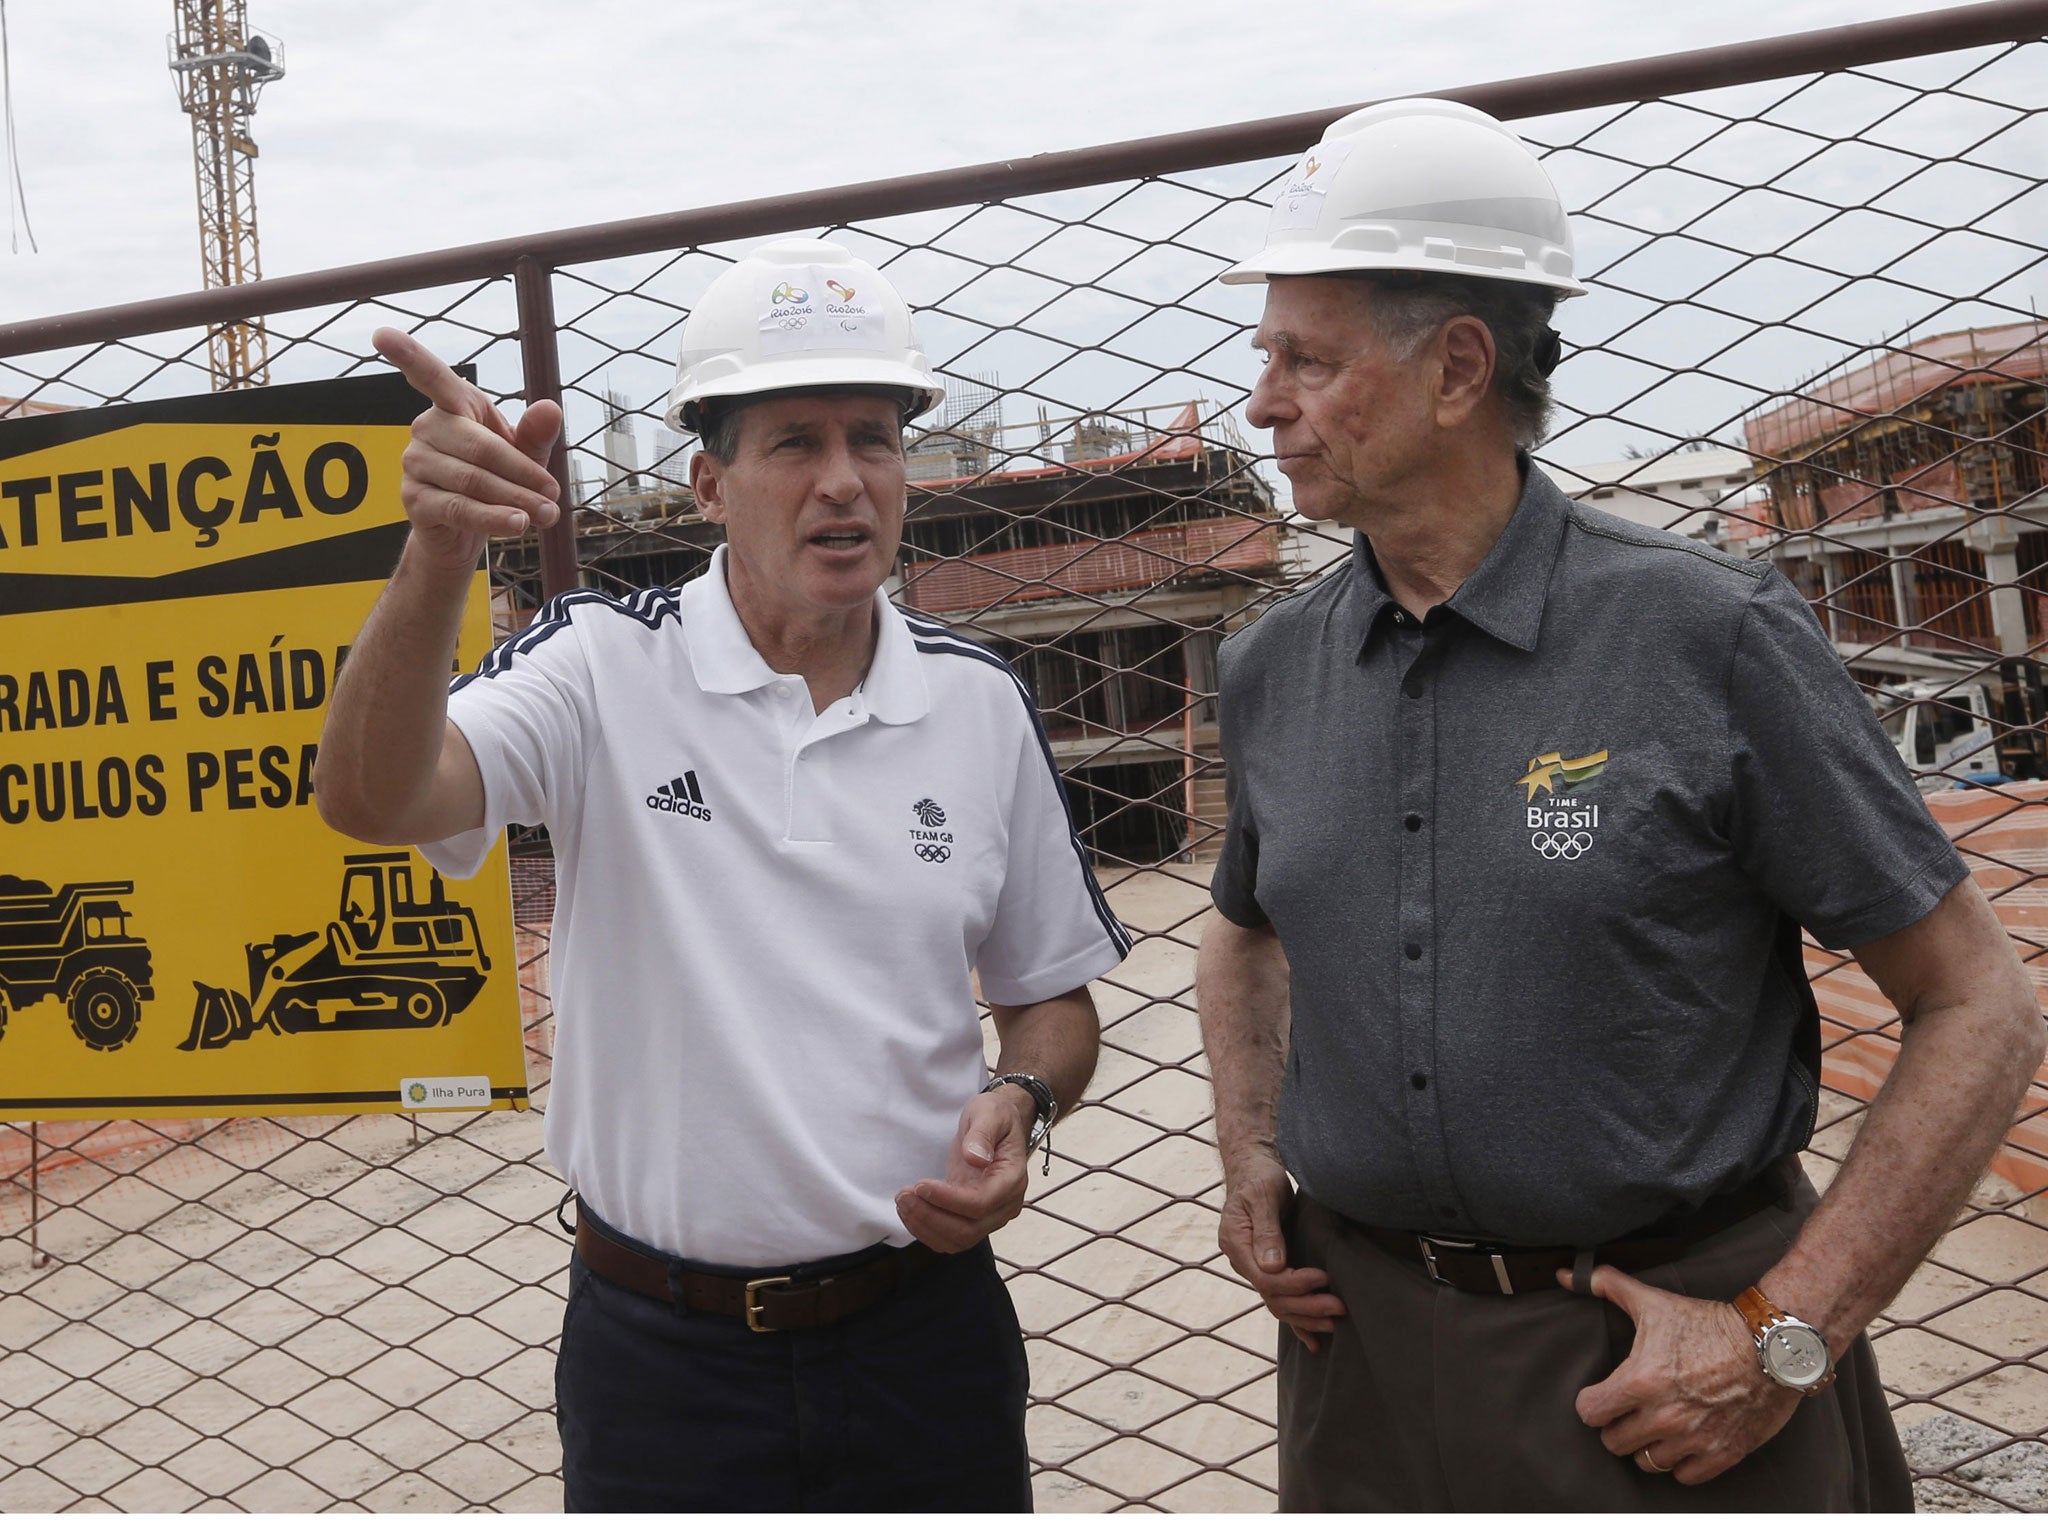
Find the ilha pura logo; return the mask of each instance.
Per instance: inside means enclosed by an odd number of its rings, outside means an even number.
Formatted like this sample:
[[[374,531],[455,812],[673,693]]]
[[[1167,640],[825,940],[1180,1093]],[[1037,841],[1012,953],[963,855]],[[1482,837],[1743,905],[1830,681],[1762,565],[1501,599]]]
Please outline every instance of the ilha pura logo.
[[[416,1081],[409,1086],[407,1092],[408,1098],[415,1103],[424,1103],[427,1098],[427,1089],[423,1083]]]

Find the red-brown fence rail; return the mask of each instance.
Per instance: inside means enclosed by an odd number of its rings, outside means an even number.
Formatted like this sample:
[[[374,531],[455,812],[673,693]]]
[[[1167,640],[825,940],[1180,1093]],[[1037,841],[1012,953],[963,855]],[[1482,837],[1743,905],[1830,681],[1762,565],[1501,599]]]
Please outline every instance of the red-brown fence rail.
[[[573,530],[492,551],[498,617],[509,625],[562,587],[667,585],[700,571],[714,540],[682,485],[687,449],[658,426],[680,324],[713,276],[757,237],[825,231],[883,266],[924,313],[925,342],[954,382],[946,411],[909,444],[914,490],[900,596],[1006,651],[1031,681],[1111,900],[1140,943],[1097,992],[1106,1026],[1102,1071],[1000,1249],[1030,1340],[1040,1508],[1265,1509],[1274,1500],[1272,1326],[1215,1254],[1217,1170],[1193,1009],[1192,960],[1222,808],[1212,699],[1216,642],[1347,547],[1294,516],[1243,409],[1259,293],[1214,280],[1257,241],[1274,178],[1345,107],[1259,123],[550,234],[0,328],[0,396],[72,407],[206,390],[206,325],[266,314],[278,381],[362,371],[375,324],[407,326],[507,399],[560,399]],[[1510,118],[1541,151],[1571,210],[1591,294],[1564,307],[1557,429],[1537,455],[1577,497],[1781,566],[1807,593],[2041,982],[2048,929],[2048,810],[2040,784],[1977,782],[2040,761],[2048,568],[2042,302],[2048,295],[2048,2],[2027,0],[1445,92]],[[551,1370],[566,1257],[536,1112],[512,1116],[93,1123],[0,1131],[0,1510],[559,1507]],[[1926,1507],[2048,1507],[2048,1083],[2042,1083],[1955,1229],[1878,1325],[1878,1349]],[[1897,1016],[1846,956],[1808,949],[1828,1028],[1826,1113],[1809,1162],[1824,1183],[1896,1054]],[[513,850],[535,1103],[544,1107],[553,1024],[546,981],[553,878],[543,843]]]

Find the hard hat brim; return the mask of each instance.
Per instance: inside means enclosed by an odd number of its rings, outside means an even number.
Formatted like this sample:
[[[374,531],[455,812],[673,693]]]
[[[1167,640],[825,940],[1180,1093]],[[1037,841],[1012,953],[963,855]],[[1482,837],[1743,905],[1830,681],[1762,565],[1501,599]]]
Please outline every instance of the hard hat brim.
[[[673,391],[664,420],[671,430],[694,430],[683,422],[686,408],[714,401],[739,402],[756,396],[801,394],[807,387],[837,393],[850,389],[870,388],[878,395],[899,398],[907,395],[910,402],[904,417],[906,423],[939,406],[946,392],[933,375],[914,367],[867,354],[838,358],[813,353],[774,362],[754,363],[728,380],[702,384],[685,394],[680,387]]]
[[[1589,290],[1575,281],[1538,272],[1476,267],[1448,261],[1431,260],[1403,253],[1334,252],[1325,244],[1304,242],[1271,246],[1227,269],[1218,280],[1230,285],[1265,283],[1276,277],[1329,275],[1333,276],[1380,271],[1421,273],[1506,282],[1549,288],[1561,298],[1584,296]]]

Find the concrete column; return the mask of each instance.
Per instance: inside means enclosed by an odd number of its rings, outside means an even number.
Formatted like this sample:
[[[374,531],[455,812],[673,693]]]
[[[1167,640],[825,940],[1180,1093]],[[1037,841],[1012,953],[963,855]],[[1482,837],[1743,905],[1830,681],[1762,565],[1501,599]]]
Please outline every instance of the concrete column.
[[[1841,618],[1836,599],[1839,593],[1843,577],[1839,562],[1832,553],[1816,551],[1813,558],[1821,576],[1823,594],[1830,595],[1819,612],[1831,641],[1840,641]]]
[[[2009,657],[2028,654],[2030,646],[2025,617],[2025,595],[2018,589],[2019,571],[2016,546],[1987,552],[1984,557],[1987,580],[1994,586],[1990,596],[1994,632],[2001,652]]]
[[[1181,640],[1186,687],[1197,696],[1213,693],[1215,686],[1211,638],[1206,631],[1189,631]],[[1215,715],[1213,700],[1197,704],[1194,719],[1199,722],[1212,721]]]
[[[1888,567],[1895,603],[1896,621],[1901,631],[1900,644],[1908,643],[1904,632],[1913,628],[1919,622],[1919,609],[1913,581],[1909,577],[1905,562],[1894,558],[1895,551],[1888,548],[1886,553],[1890,563]]]
[[[2009,656],[2027,655],[2030,649],[2026,620],[2026,595],[2018,588],[2019,574],[2017,555],[2019,528],[2012,518],[2002,514],[1982,519],[1965,530],[1965,542],[1979,551],[1984,561],[1986,579],[1994,589],[1990,594],[1993,630],[2001,652]]]

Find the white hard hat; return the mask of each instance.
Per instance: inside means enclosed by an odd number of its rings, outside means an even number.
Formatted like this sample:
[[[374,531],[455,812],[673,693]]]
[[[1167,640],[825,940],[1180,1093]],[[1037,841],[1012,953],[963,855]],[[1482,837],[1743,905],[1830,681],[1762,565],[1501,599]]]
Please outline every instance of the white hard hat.
[[[701,432],[703,402],[764,393],[867,386],[908,397],[907,420],[933,408],[945,395],[920,346],[909,308],[878,270],[830,241],[793,239],[762,245],[719,276],[704,294],[684,326],[676,378],[665,419],[672,429]]]
[[[1451,101],[1421,98],[1389,101],[1353,113],[1334,123],[1288,175],[1273,204],[1264,248],[1222,275],[1225,283],[1263,282],[1277,276],[1380,271],[1430,272],[1532,284],[1572,297],[1587,291],[1574,280],[1574,247],[1562,203],[1540,161],[1514,132],[1485,112]]]

